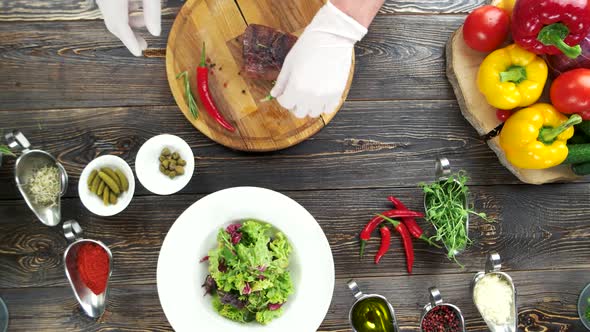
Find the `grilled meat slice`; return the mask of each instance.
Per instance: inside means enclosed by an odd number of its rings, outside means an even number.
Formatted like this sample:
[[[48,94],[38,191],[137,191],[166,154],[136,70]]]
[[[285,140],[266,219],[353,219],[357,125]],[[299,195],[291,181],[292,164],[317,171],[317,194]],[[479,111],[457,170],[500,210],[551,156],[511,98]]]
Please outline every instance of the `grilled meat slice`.
[[[252,24],[247,27],[243,36],[243,61],[244,65],[243,72],[244,76],[255,79],[270,80],[276,80],[281,69],[286,56],[297,40],[297,37],[270,27],[256,24]]]

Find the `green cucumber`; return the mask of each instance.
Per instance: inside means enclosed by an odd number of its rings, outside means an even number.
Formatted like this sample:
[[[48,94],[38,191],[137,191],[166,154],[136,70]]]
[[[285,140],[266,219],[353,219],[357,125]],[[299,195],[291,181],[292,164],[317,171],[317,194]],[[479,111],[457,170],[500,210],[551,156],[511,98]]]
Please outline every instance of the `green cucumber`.
[[[582,131],[587,135],[590,136],[590,121],[583,121],[583,122],[577,125],[576,128],[580,129]]]
[[[572,169],[576,175],[584,176],[586,175],[590,175],[590,161],[589,163],[577,164],[572,166]]]
[[[590,162],[590,144],[577,144],[573,145],[568,145],[568,155],[566,159],[562,164],[581,164]]]
[[[567,144],[570,145],[581,144],[585,144],[590,143],[590,137],[584,133],[585,132],[578,128],[576,128],[574,136],[570,139],[568,140]]]

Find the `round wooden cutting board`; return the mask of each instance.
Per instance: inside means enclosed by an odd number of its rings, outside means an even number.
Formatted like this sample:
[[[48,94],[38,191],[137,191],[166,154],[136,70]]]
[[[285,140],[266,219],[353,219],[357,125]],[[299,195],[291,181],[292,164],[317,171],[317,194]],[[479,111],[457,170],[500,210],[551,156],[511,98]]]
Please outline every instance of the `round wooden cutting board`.
[[[261,102],[269,93],[273,86],[272,82],[245,78],[241,75],[242,59],[241,35],[249,24],[262,24],[296,35],[304,29],[325,1],[321,0],[291,0],[287,1],[265,0],[188,0],[176,18],[169,35],[166,53],[166,67],[168,80],[175,100],[187,119],[201,132],[216,142],[230,148],[245,151],[274,151],[292,146],[312,136],[325,126],[340,108],[348,93],[354,72],[354,54],[348,82],[341,103],[333,113],[316,118],[297,119],[275,101]],[[235,132],[229,132],[216,123],[207,113],[199,100],[196,88],[196,69],[200,61],[202,42],[206,42],[211,92],[220,111],[236,128]],[[186,70],[189,74],[191,87],[199,108],[199,118],[195,120],[189,111],[186,100],[183,79],[176,79],[176,75]]]

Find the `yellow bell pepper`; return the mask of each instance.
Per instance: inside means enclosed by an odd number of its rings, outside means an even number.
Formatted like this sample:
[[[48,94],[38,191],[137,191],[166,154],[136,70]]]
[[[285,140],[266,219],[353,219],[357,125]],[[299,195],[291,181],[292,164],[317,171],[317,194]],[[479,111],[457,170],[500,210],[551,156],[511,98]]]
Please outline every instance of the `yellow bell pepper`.
[[[509,162],[517,167],[527,169],[545,169],[561,164],[566,158],[568,154],[567,142],[574,134],[574,125],[582,122],[582,118],[576,114],[569,118],[560,113],[550,104],[540,103],[516,112],[505,122],[500,134],[500,144]]]
[[[500,2],[496,4],[496,6],[505,10],[511,15],[516,2],[516,0],[501,0]]]
[[[513,44],[507,47],[494,51],[485,58],[479,69],[477,80],[477,84],[480,91],[486,98],[489,104],[497,108],[504,110],[508,110],[516,108],[529,106],[533,104],[540,98],[547,80],[548,72],[548,68],[546,62],[535,54],[527,51],[515,44]]]

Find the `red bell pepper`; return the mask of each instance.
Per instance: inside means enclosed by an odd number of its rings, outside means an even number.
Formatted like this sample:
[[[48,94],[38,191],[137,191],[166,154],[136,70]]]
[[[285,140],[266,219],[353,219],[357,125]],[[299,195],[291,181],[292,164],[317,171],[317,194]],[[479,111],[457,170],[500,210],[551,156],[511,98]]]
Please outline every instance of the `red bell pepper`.
[[[563,53],[572,59],[580,55],[581,51],[579,44],[590,32],[590,0],[518,0],[513,11],[512,22],[512,34],[516,43],[522,47],[537,54],[548,54],[553,55]]]

